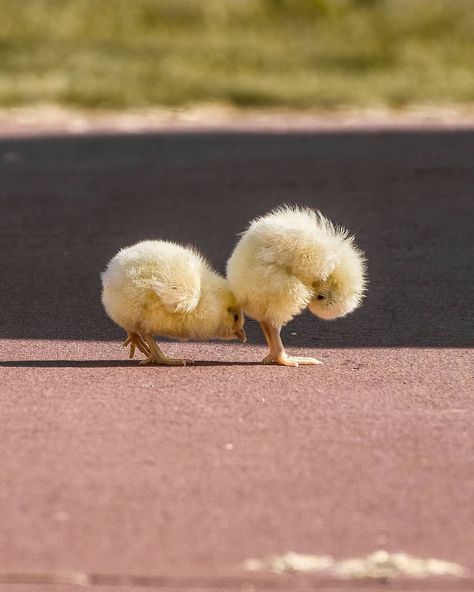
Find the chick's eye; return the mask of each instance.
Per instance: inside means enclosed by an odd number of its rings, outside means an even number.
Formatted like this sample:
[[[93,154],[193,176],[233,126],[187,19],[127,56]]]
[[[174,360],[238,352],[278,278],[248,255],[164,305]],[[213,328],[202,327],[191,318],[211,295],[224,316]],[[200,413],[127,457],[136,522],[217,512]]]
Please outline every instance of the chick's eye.
[[[327,297],[323,294],[318,294],[317,297],[318,301],[319,299],[320,301],[325,299]]]
[[[234,314],[234,321],[237,322],[239,318],[239,315],[238,314]]]

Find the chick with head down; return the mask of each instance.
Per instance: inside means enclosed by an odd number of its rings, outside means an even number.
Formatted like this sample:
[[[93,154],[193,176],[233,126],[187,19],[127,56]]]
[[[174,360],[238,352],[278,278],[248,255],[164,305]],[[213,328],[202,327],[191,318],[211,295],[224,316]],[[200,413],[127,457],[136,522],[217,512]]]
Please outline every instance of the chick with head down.
[[[307,308],[318,317],[329,320],[347,315],[360,305],[364,294],[366,282],[366,270],[364,254],[354,245],[354,240],[345,229],[335,226],[319,212],[306,208],[283,206],[251,222],[237,244],[227,264],[227,276],[231,290],[247,315],[259,321],[269,347],[269,352],[262,362],[267,364],[272,363],[287,366],[297,366],[301,364],[317,364],[322,362],[314,358],[292,357],[287,355],[280,336],[281,328],[295,316]]]
[[[244,320],[241,308],[237,305],[226,280],[214,271],[203,257],[194,249],[166,241],[144,241],[119,251],[101,275],[103,288],[102,301],[106,312],[110,318],[127,332],[127,338],[123,345],[130,347],[130,359],[138,348],[146,357],[141,364],[186,365],[192,360],[169,358],[157,345],[153,337],[158,335],[181,339],[239,339],[245,342]]]

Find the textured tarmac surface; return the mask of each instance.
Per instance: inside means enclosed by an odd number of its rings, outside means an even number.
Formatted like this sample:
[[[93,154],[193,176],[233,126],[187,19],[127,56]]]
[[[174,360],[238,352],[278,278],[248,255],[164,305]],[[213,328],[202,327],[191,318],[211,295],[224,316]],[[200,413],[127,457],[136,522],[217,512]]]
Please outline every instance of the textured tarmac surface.
[[[100,590],[136,590],[138,585],[159,589],[304,589],[371,590],[388,589],[382,582],[345,582],[245,573],[242,561],[292,551],[353,558],[380,549],[454,561],[467,568],[466,579],[388,583],[388,587],[409,590],[472,590],[474,566],[474,410],[472,370],[472,280],[470,272],[474,131],[372,132],[289,134],[171,134],[0,140],[0,238],[3,280],[0,285],[0,417],[0,589],[31,590],[33,586],[7,583],[35,572],[71,571],[86,575]],[[256,323],[248,321],[249,343],[163,344],[167,352],[196,359],[194,368],[140,367],[128,360],[118,341],[123,337],[101,310],[98,274],[118,248],[144,238],[167,238],[196,244],[222,272],[235,238],[250,218],[284,202],[314,206],[353,231],[369,259],[370,288],[365,306],[347,319],[326,323],[304,314],[289,325],[283,335],[289,351],[318,356],[324,366],[293,369],[258,365],[265,352]],[[37,590],[70,591],[70,586],[42,584]],[[112,576],[113,587],[99,577]]]

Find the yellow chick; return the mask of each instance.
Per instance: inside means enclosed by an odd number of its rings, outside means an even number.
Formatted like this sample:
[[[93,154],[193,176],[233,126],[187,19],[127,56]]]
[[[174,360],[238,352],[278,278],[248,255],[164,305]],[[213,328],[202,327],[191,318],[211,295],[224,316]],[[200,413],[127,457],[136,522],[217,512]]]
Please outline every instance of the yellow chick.
[[[181,339],[208,339],[215,338],[227,340],[237,338],[245,342],[244,320],[241,308],[237,305],[225,279],[213,271],[205,259],[193,249],[165,241],[143,241],[119,251],[101,275],[103,288],[102,301],[106,312],[113,321],[127,331],[128,336],[123,345],[130,346],[130,358],[134,357],[135,347],[147,357],[141,364],[154,363],[168,365],[185,365],[193,361],[167,357],[152,337],[158,335]]]
[[[323,319],[334,319],[350,313],[362,302],[365,286],[365,259],[363,253],[355,246],[353,238],[342,228],[335,226],[319,212],[303,208],[284,206],[254,220],[243,234],[227,264],[227,276],[231,290],[247,315],[259,321],[270,350],[262,362],[290,366],[322,363],[313,358],[290,357],[286,354],[280,335],[282,326],[307,307],[314,314]]]

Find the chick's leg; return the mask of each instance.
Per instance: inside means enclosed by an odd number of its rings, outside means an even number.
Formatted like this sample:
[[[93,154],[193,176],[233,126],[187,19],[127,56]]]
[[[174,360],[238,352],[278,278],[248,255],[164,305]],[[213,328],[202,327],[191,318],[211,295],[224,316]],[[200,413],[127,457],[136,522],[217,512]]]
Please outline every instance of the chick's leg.
[[[312,365],[321,364],[323,363],[314,358],[306,357],[291,357],[286,354],[280,335],[281,327],[276,327],[266,322],[260,322],[261,326],[268,343],[270,350],[269,354],[261,361],[265,364],[269,364],[274,363],[280,365],[295,367],[299,365]]]
[[[260,323],[270,350],[267,356],[261,361],[265,364],[269,364],[276,363],[276,364],[294,367],[298,366],[298,363],[289,359],[284,349],[284,347],[281,341],[280,334],[281,327],[275,327],[264,321]]]
[[[183,359],[171,358],[166,355],[158,346],[152,336],[146,333],[142,332],[142,336],[150,352],[145,360],[141,360],[140,364],[148,364],[153,363],[162,365],[179,366],[183,366],[194,363],[193,361],[188,359]]]
[[[131,360],[135,353],[135,349],[137,349],[141,352],[147,357],[150,355],[150,351],[147,345],[140,334],[136,332],[127,332],[127,339],[123,343],[124,347],[130,346],[129,357]]]

